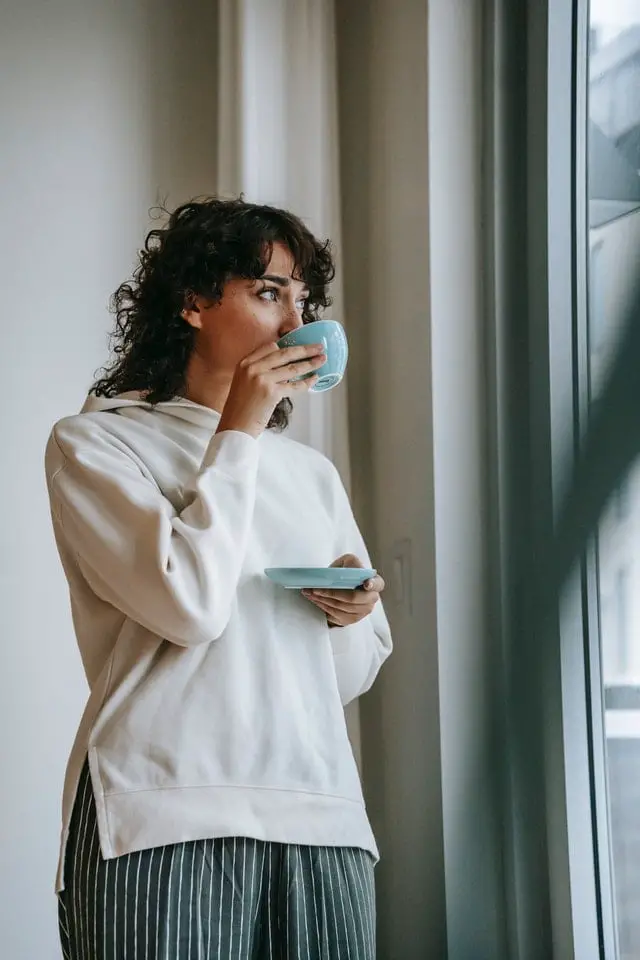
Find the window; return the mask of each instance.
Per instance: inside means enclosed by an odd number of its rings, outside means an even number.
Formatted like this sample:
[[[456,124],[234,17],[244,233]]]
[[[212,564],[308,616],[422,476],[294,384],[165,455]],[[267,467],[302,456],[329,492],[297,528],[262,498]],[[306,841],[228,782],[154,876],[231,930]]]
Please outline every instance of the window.
[[[591,349],[594,353],[602,347],[606,333],[606,296],[605,292],[606,274],[604,269],[603,242],[599,241],[591,248],[589,268],[589,340]]]
[[[512,814],[505,831],[505,888],[526,891],[508,904],[511,955],[572,960],[640,960],[640,457],[621,480],[618,464],[632,456],[637,411],[623,400],[628,382],[619,377],[613,403],[608,373],[619,368],[632,375],[633,351],[619,351],[640,265],[640,0],[542,0],[524,5],[495,2],[493,9],[503,16],[496,32],[487,31],[494,50],[488,173],[488,261],[497,264],[489,291],[489,371],[496,371],[490,440],[495,447],[496,580],[507,667],[505,808]]]
[[[593,705],[603,704],[604,722],[593,727],[603,733],[604,743],[593,747],[604,752],[604,775],[594,783],[601,800],[600,817],[609,820],[601,835],[607,838],[607,850],[600,850],[600,862],[610,860],[612,890],[602,888],[601,895],[613,898],[612,913],[619,960],[636,960],[640,955],[640,471],[634,467],[614,494],[601,519],[597,539],[596,602],[599,614],[591,654],[602,695]],[[628,297],[636,278],[640,259],[640,181],[637,148],[640,141],[640,0],[591,0],[589,32],[588,105],[588,285],[589,403],[596,404],[615,348]]]

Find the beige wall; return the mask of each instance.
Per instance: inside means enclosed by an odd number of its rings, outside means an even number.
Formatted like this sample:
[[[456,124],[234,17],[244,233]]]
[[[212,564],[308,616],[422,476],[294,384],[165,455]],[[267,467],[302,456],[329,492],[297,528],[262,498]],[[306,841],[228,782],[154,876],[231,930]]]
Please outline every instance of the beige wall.
[[[372,692],[360,703],[365,792],[383,856],[378,871],[380,959],[496,960],[499,956],[500,853],[490,811],[494,803],[485,771],[488,722],[485,698],[487,631],[485,425],[480,152],[482,101],[480,6],[460,0],[337,0],[346,314],[351,332],[350,389],[353,496],[357,512],[389,586],[385,596],[396,648]],[[393,588],[394,556],[408,540],[412,557],[412,608],[398,601]]]
[[[433,544],[434,538],[429,299],[426,4],[337,0],[346,315],[350,326],[350,424],[353,502],[373,548],[374,560],[387,575],[394,542],[410,537],[413,545],[413,614],[396,606],[390,589],[385,598],[393,628],[396,648],[372,692],[360,702],[366,797],[383,858],[378,870],[379,952],[381,958],[444,956],[444,896],[436,614]]]
[[[0,572],[2,652],[0,656],[0,770],[0,956],[12,960],[58,960],[54,883],[63,769],[86,693],[72,631],[65,586],[53,544],[43,474],[43,448],[53,420],[78,409],[96,367],[105,360],[108,295],[129,273],[148,222],[148,210],[160,196],[171,204],[215,188],[215,4],[205,0],[87,2],[83,0],[26,0],[3,5],[0,44],[1,211],[0,286],[3,292],[1,374],[3,388],[0,496],[3,507]]]

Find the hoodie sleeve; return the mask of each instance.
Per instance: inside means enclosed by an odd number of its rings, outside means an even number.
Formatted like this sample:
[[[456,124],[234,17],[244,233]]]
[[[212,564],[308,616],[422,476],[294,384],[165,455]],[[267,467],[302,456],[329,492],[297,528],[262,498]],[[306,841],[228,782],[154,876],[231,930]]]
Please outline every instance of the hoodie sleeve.
[[[225,431],[214,435],[191,487],[189,505],[178,513],[130,449],[93,420],[80,425],[75,419],[56,425],[47,446],[46,469],[54,523],[66,547],[74,554],[83,576],[97,595],[152,632],[179,645],[190,647],[217,639],[228,624],[251,528],[255,499],[259,446],[257,440],[241,432]]]
[[[331,629],[330,634],[339,689],[343,705],[347,704],[370,689],[383,663],[392,651],[391,632],[381,599],[369,616],[353,625]],[[347,494],[337,470],[333,466],[336,495],[336,559],[346,553],[355,554],[366,567],[374,567],[354,516]]]

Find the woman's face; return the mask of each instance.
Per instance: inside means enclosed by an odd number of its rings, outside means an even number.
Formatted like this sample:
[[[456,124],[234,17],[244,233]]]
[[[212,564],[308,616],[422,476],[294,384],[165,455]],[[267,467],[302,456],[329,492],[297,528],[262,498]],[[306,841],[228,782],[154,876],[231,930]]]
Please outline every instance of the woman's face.
[[[221,301],[212,304],[202,297],[196,299],[197,310],[185,310],[182,317],[196,329],[194,353],[199,361],[209,372],[231,378],[239,362],[261,346],[277,340],[290,331],[302,325],[302,313],[309,291],[304,283],[291,277],[295,266],[293,256],[286,246],[276,242],[264,276],[258,280],[232,279],[225,284]]]

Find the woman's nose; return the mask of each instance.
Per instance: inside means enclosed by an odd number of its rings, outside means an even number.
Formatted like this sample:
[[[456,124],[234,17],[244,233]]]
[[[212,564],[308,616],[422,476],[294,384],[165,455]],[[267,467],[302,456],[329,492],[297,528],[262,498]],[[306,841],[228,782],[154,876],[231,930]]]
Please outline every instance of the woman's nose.
[[[294,309],[287,312],[279,331],[281,337],[303,325],[303,320],[297,310]]]

